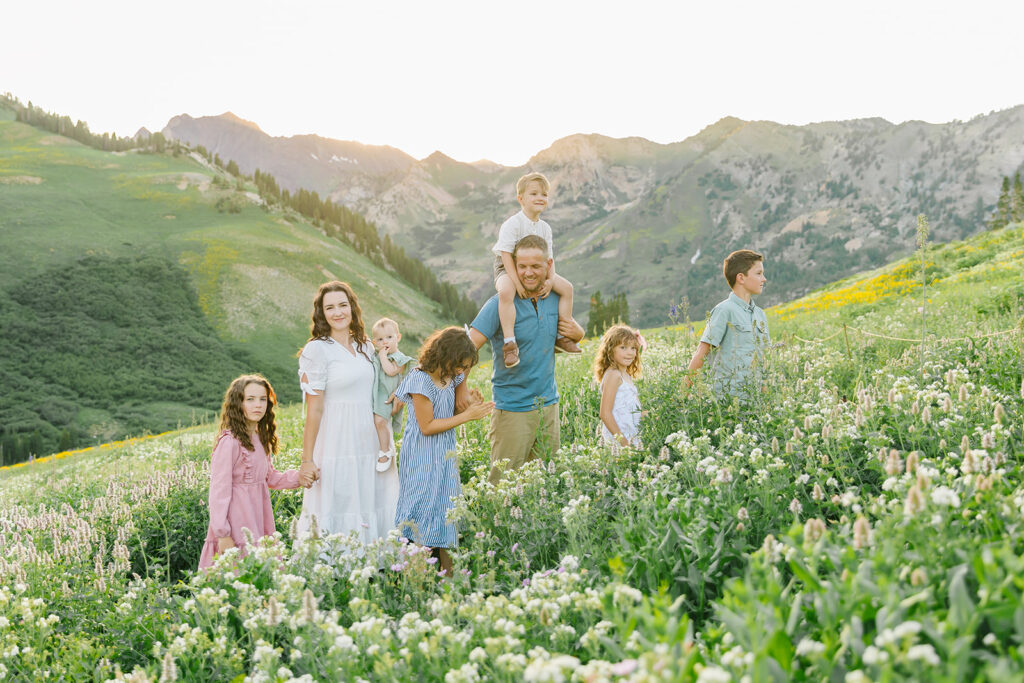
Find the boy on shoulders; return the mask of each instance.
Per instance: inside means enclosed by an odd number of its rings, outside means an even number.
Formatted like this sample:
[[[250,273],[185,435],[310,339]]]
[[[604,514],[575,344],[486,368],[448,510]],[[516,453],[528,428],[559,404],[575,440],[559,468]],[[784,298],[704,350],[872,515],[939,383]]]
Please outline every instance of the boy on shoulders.
[[[733,293],[713,309],[698,346],[689,364],[684,384],[690,386],[692,374],[703,366],[707,356],[713,352],[711,364],[714,391],[717,398],[735,397],[745,401],[750,398],[749,385],[762,382],[764,354],[770,343],[767,321],[764,311],[752,302],[752,297],[762,293],[766,280],[762,255],[753,251],[744,249],[733,252],[723,262],[723,273]]]
[[[505,221],[500,228],[497,241],[492,250],[494,254],[493,270],[495,287],[498,294],[498,310],[503,337],[502,355],[505,368],[513,368],[519,364],[519,347],[514,331],[516,320],[515,297],[526,298],[526,290],[517,275],[512,253],[516,244],[529,234],[543,238],[548,247],[549,271],[541,291],[542,298],[553,292],[559,296],[559,319],[567,323],[572,322],[573,286],[569,281],[555,272],[551,226],[539,216],[547,208],[551,185],[543,174],[534,172],[522,176],[516,183],[517,198],[522,210]],[[582,351],[575,341],[559,334],[555,342],[556,351],[578,354]]]

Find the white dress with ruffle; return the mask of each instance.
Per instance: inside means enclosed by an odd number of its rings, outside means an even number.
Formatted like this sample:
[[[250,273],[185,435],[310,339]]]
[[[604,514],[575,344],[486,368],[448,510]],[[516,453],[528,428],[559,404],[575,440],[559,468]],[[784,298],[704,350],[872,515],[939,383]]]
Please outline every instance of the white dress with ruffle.
[[[641,415],[641,408],[637,388],[632,380],[623,375],[621,383],[617,389],[612,411],[613,417],[621,432],[633,446],[637,447],[641,445],[639,437],[639,427]],[[617,446],[618,442],[602,421],[602,444]]]
[[[355,532],[364,543],[387,536],[394,524],[399,485],[398,473],[395,466],[379,474],[375,468],[379,445],[373,418],[372,394],[374,385],[374,369],[369,359],[375,351],[368,342],[354,354],[336,341],[317,339],[306,344],[299,357],[299,377],[304,394],[323,396],[323,412],[313,451],[313,462],[320,470],[320,479],[305,491],[299,523],[299,531],[310,530],[314,516],[319,529],[327,534]]]

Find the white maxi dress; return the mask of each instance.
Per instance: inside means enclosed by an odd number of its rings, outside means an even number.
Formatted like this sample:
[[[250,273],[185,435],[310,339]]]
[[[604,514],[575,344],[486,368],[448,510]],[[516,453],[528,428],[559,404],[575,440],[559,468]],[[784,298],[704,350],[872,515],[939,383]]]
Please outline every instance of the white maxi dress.
[[[320,531],[327,534],[356,532],[363,544],[385,536],[393,529],[400,481],[395,466],[379,474],[375,468],[379,444],[373,418],[372,397],[374,382],[374,369],[368,357],[375,351],[368,342],[354,354],[333,340],[316,339],[306,344],[299,357],[299,377],[304,394],[323,395],[323,412],[313,451],[313,462],[320,470],[320,478],[304,494],[298,530],[309,531],[315,518]]]

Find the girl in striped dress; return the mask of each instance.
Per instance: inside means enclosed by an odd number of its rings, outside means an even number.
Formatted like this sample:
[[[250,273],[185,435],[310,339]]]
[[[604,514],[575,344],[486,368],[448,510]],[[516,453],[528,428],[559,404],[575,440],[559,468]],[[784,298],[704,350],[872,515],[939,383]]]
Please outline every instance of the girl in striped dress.
[[[445,519],[454,498],[462,493],[456,457],[456,426],[487,416],[495,406],[493,402],[472,401],[466,410],[455,415],[455,388],[465,380],[465,374],[478,360],[477,349],[461,327],[449,327],[431,334],[420,350],[419,367],[409,373],[395,392],[396,397],[412,407],[408,414],[401,446],[399,465],[399,492],[395,524],[406,538],[432,549],[443,571],[451,576],[452,560],[446,549],[457,546],[457,529]]]

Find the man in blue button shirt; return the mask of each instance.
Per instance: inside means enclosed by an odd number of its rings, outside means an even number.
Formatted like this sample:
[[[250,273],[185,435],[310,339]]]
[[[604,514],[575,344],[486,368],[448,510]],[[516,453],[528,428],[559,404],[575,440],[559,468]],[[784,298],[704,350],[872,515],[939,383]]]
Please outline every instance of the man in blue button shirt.
[[[764,311],[753,303],[752,297],[762,293],[766,280],[762,255],[750,250],[739,250],[730,254],[723,263],[723,272],[732,291],[728,298],[715,306],[688,368],[691,374],[703,366],[706,357],[713,349],[712,363],[713,385],[716,398],[722,399],[732,397],[748,401],[751,397],[750,387],[762,384],[765,352],[771,343]],[[683,381],[688,386],[691,380],[689,374]]]
[[[560,446],[558,396],[554,372],[555,339],[560,335],[577,342],[583,338],[585,330],[574,320],[559,320],[558,309],[559,297],[546,284],[551,263],[547,242],[537,235],[528,235],[516,243],[512,254],[518,276],[527,294],[526,298],[516,297],[514,301],[516,313],[515,336],[519,345],[520,363],[511,369],[496,360],[493,364],[492,389],[496,409],[492,412],[489,434],[492,448],[490,482],[497,484],[504,469],[516,469],[545,452],[555,453]],[[501,359],[504,340],[498,314],[498,299],[496,294],[487,301],[471,324],[470,337],[478,349],[490,339],[493,358]]]

